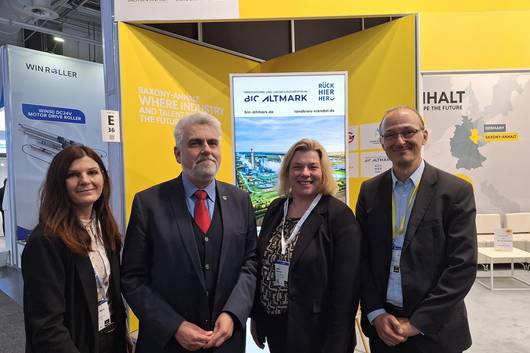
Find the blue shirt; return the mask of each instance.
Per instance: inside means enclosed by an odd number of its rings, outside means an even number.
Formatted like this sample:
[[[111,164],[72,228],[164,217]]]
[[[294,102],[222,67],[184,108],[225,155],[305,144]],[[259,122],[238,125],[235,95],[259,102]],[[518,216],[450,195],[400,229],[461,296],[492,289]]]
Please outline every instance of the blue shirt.
[[[405,182],[401,182],[395,175],[393,171],[391,171],[393,191],[393,195],[396,209],[395,214],[396,229],[404,216],[405,218],[403,232],[393,235],[394,237],[392,244],[392,251],[397,263],[400,263],[401,251],[404,241],[410,215],[415,199],[415,194],[410,207],[408,204],[413,196],[414,189],[419,185],[426,163],[422,160],[419,166]],[[391,263],[389,271],[389,277],[386,298],[387,302],[397,307],[403,307],[403,298],[401,278],[401,271],[394,269],[394,265]],[[386,312],[383,308],[368,313],[367,317],[370,323],[378,316]]]
[[[196,187],[187,176],[185,173],[181,173],[182,179],[185,194],[185,198],[187,206],[192,218],[194,218],[194,214],[196,198],[194,194],[199,188]],[[210,219],[213,219],[213,213],[215,205],[216,196],[215,179],[211,183],[201,190],[204,190],[208,195],[206,199],[210,217]]]

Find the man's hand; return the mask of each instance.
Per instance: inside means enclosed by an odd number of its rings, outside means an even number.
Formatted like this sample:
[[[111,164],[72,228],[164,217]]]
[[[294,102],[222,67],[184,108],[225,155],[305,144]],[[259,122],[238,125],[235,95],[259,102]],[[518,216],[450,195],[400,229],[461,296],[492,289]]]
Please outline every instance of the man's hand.
[[[234,327],[234,323],[232,317],[227,312],[222,312],[217,319],[215,325],[213,333],[208,343],[203,347],[206,349],[214,347],[219,347],[226,341],[232,337]]]
[[[194,324],[185,320],[179,327],[175,334],[175,338],[180,345],[184,348],[190,351],[195,351],[204,347],[209,341],[213,335],[213,331],[206,331]]]
[[[401,327],[400,323],[396,317],[388,313],[383,313],[375,318],[373,322],[379,337],[386,345],[391,346],[395,346],[406,341],[407,339]]]
[[[419,334],[420,332],[410,321],[408,318],[403,318],[399,317],[397,318],[400,324],[403,331],[403,335],[407,337],[411,337]]]

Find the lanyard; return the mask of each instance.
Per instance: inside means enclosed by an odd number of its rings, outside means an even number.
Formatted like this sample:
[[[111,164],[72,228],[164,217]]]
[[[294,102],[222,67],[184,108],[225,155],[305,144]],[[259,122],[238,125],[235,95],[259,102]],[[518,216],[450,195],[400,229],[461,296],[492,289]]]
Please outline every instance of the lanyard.
[[[98,243],[99,241],[103,242],[101,234],[100,223],[98,221],[91,230],[95,231],[93,235],[94,238],[95,252],[99,258],[103,266],[104,274],[102,274],[108,278],[106,279],[110,278],[110,262],[109,264],[109,268],[107,268],[107,263],[108,259],[103,245],[103,250],[99,247]],[[101,298],[104,299],[106,298],[106,286],[108,289],[108,282],[106,283],[100,278],[96,270],[96,267],[92,264],[95,275],[98,293]]]
[[[100,301],[99,298],[101,298],[101,301],[105,301],[107,297],[105,289],[101,280],[97,273],[95,273],[96,282],[98,295],[98,302]]]
[[[403,234],[405,226],[405,221],[411,207],[413,203],[419,187],[420,182],[415,187],[409,199],[404,213],[400,220],[399,224],[396,224],[397,212],[397,203],[396,203],[394,191],[392,191],[392,224],[393,228],[392,239],[394,240],[397,235]]]
[[[282,255],[285,255],[287,250],[287,246],[294,240],[303,224],[309,215],[316,206],[320,200],[323,195],[319,193],[313,200],[309,207],[305,212],[292,231],[287,241],[284,237],[284,231],[285,223],[288,211],[289,203],[289,199],[287,198],[284,204],[283,217],[281,231],[281,241]]]

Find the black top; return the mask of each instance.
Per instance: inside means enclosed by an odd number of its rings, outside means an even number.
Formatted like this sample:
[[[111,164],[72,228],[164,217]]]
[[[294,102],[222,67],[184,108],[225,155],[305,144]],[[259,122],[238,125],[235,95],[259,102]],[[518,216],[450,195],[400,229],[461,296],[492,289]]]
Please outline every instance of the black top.
[[[31,233],[22,255],[22,273],[24,281],[24,309],[27,353],[49,352],[60,353],[98,353],[98,327],[96,282],[93,268],[88,256],[80,256],[74,253],[55,235],[44,235],[43,228],[39,226]],[[111,267],[110,288],[109,294],[112,302],[113,315],[112,319],[116,326],[116,337],[124,338],[118,341],[117,353],[125,353],[125,312],[120,293],[119,254],[107,251]]]

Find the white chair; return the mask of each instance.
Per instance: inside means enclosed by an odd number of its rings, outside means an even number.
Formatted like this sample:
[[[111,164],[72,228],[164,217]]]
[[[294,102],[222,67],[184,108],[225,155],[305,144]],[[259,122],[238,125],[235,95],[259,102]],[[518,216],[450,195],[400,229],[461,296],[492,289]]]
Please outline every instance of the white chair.
[[[501,218],[500,214],[477,214],[476,218],[477,234],[493,234],[496,228],[501,228]]]
[[[501,228],[501,218],[500,214],[476,214],[477,239],[477,243],[479,247],[494,247],[494,232],[496,228]],[[482,265],[486,270],[488,267],[488,262],[484,256],[479,254],[478,257],[478,264]]]
[[[506,214],[506,227],[512,229],[514,240],[514,247],[530,252],[530,212],[523,212],[521,213],[510,213]],[[529,267],[530,258],[526,258],[524,266],[527,270]]]

